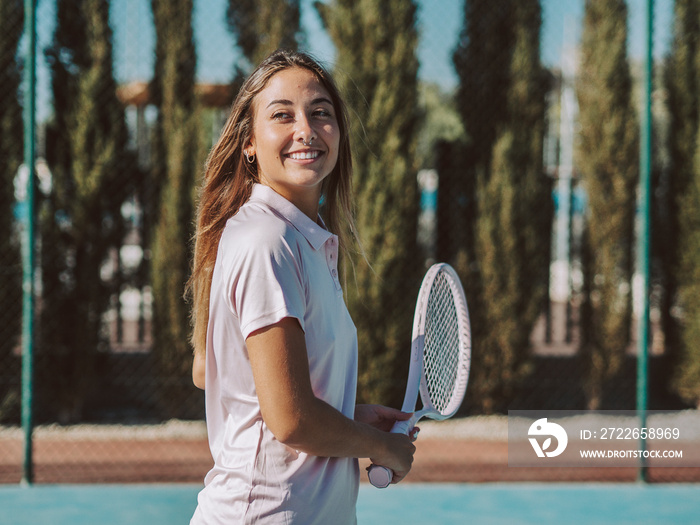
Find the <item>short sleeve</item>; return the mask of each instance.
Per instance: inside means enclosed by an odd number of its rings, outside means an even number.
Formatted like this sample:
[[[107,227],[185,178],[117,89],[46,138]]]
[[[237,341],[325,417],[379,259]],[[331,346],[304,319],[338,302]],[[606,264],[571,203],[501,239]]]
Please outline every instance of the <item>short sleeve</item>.
[[[260,231],[260,235],[251,235],[251,231],[238,238],[227,236],[222,237],[222,242],[228,243],[224,250],[224,266],[227,298],[234,314],[238,317],[243,338],[247,338],[252,332],[274,324],[287,317],[296,318],[304,330],[304,314],[306,309],[305,290],[301,261],[294,240],[290,241],[283,233],[274,230]]]

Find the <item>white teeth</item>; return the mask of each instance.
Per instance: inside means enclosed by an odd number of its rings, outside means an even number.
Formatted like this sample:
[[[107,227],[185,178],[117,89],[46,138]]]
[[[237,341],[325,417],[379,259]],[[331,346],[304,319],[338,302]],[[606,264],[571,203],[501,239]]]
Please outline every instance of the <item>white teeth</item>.
[[[318,157],[320,153],[319,151],[310,151],[306,152],[298,152],[292,153],[289,155],[291,159],[300,160],[313,159]]]

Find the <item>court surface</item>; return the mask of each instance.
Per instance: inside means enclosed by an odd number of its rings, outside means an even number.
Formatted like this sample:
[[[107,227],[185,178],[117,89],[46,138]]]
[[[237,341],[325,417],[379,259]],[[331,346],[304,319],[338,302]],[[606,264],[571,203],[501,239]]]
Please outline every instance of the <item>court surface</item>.
[[[642,485],[638,484],[510,484],[429,484],[408,483],[381,490],[365,484],[361,485],[357,515],[359,524],[443,525],[452,524],[628,524],[700,524],[700,486],[691,484]],[[187,524],[196,504],[198,485],[182,484],[150,485],[38,485],[23,487],[10,485],[0,486],[0,523],[8,525],[42,524],[53,525],[133,525],[170,525]]]

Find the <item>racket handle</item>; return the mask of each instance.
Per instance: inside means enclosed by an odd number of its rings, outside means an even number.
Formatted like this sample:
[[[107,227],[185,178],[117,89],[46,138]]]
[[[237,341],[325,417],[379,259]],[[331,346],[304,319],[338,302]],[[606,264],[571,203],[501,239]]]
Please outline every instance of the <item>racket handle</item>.
[[[370,483],[375,487],[380,488],[386,488],[391,482],[393,478],[393,474],[392,470],[386,467],[372,464],[369,469],[368,474]]]
[[[386,467],[372,464],[368,471],[368,477],[371,484],[378,488],[386,488],[391,482],[393,478],[393,471]],[[392,433],[399,433],[407,435],[411,428],[415,427],[416,420],[415,416],[405,421],[396,421],[391,430]]]

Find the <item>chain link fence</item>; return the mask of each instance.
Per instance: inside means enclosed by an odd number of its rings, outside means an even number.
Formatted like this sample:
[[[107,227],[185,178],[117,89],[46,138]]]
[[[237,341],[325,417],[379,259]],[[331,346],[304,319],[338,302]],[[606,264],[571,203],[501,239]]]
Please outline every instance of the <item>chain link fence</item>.
[[[172,162],[162,128],[168,85],[187,86],[187,80],[162,82],[165,39],[178,37],[156,26],[168,17],[154,19],[155,0],[84,1],[39,0],[37,6],[37,242],[34,407],[35,480],[41,482],[201,481],[211,462],[204,424],[204,394],[191,384],[189,354],[163,352],[156,343],[163,336],[154,284],[159,226]],[[585,287],[584,246],[588,197],[577,163],[579,54],[584,21],[583,0],[524,2],[541,13],[541,26],[524,24],[535,34],[543,117],[525,132],[542,139],[534,144],[534,185],[548,197],[533,208],[544,217],[540,227],[533,273],[511,274],[516,285],[529,286],[542,296],[535,307],[517,302],[510,316],[532,320],[529,324],[474,329],[476,338],[528,327],[524,354],[512,360],[512,378],[489,379],[489,371],[477,376],[460,415],[466,420],[512,409],[586,409],[589,398],[584,373],[589,363],[581,345]],[[518,11],[512,1],[419,0],[417,15],[418,102],[422,118],[415,127],[414,173],[421,193],[416,235],[423,260],[449,260],[463,275],[475,321],[481,321],[483,301],[470,295],[488,296],[486,262],[476,260],[473,253],[493,244],[474,227],[474,195],[502,190],[481,185],[479,172],[497,164],[496,155],[479,150],[488,136],[513,123],[501,116],[505,107],[518,114],[517,87],[501,100],[494,95],[512,64],[488,53],[506,38],[497,24],[517,24],[503,14]],[[21,276],[20,237],[23,213],[22,128],[23,2],[0,0],[0,373],[0,483],[16,483],[22,478],[21,383]],[[198,172],[225,119],[239,79],[251,63],[239,46],[228,20],[227,0],[194,0],[191,5],[194,55],[177,67],[192,69],[192,85],[174,98],[194,97],[189,110],[196,123],[185,143],[193,147],[186,161]],[[419,456],[417,479],[483,481],[527,478],[524,470],[509,474],[502,432],[490,438],[481,431],[441,437],[432,427],[419,451],[434,467],[422,470]],[[660,293],[656,285],[652,315],[650,405],[657,409],[684,409],[690,407],[669,386],[675,355],[664,344]],[[634,409],[636,392],[636,332],[631,326],[619,367],[603,382],[598,409]],[[301,1],[298,43],[333,68],[337,49],[311,1]],[[629,95],[638,107],[644,43],[641,0],[627,2],[629,34],[626,43],[633,89]],[[668,177],[668,109],[664,76],[657,74],[654,96],[656,178]],[[661,72],[673,48],[673,1],[657,1],[654,36],[656,66]],[[600,468],[592,474],[549,472],[549,479],[634,479],[634,472]],[[655,472],[656,481],[696,480],[696,468],[679,473]],[[480,371],[511,363],[509,355],[499,353],[494,364],[481,357]],[[505,263],[517,269],[529,262],[516,256]],[[186,334],[186,327],[169,317],[175,334]],[[492,427],[502,429],[504,415],[493,415]],[[471,64],[472,73],[459,73],[459,62]],[[190,232],[185,225],[180,243],[186,247]],[[492,451],[478,458],[465,449]],[[517,144],[520,131],[513,131],[510,144]],[[515,189],[525,195],[532,187],[520,185]],[[184,289],[172,290],[176,302]],[[495,254],[493,266],[506,256]]]

